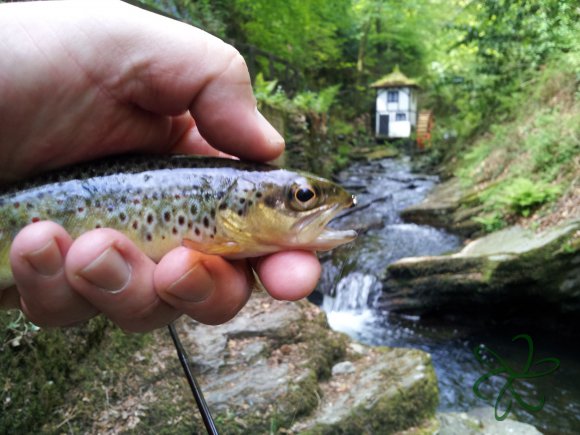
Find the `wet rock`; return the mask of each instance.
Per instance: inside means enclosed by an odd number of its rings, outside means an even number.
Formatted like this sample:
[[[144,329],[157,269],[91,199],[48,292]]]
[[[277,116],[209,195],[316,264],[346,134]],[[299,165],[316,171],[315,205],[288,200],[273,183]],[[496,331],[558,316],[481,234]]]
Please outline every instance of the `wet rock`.
[[[408,207],[400,213],[401,217],[406,221],[422,225],[427,225],[435,227],[448,229],[458,234],[468,237],[480,231],[482,225],[472,220],[481,211],[477,208],[460,208],[460,204],[465,202],[465,199],[468,194],[464,192],[459,178],[451,178],[450,180],[438,184],[421,203]]]
[[[290,428],[290,433],[311,434],[389,434],[412,427],[432,418],[438,402],[438,392],[436,380],[429,355],[419,350],[387,348],[370,348],[364,357],[353,361],[354,371],[333,378],[320,384],[321,393],[319,405],[312,414]]]
[[[388,158],[393,158],[398,156],[399,152],[397,148],[390,146],[377,146],[373,147],[359,147],[354,151],[350,157],[354,160],[369,160],[367,161],[378,160]]]
[[[580,311],[580,221],[572,221],[540,234],[534,234],[531,230],[515,227],[491,234],[468,244],[461,252],[452,255],[408,258],[397,261],[388,267],[388,275],[384,282],[381,304],[386,308],[393,311],[421,314],[442,311],[458,312],[481,311],[484,306],[493,306],[495,315],[503,309],[511,309],[515,306],[527,307],[534,306],[543,308],[552,307],[563,314]]]
[[[345,335],[329,330],[324,314],[316,307],[305,302],[293,303],[276,301],[260,295],[254,297],[235,319],[221,326],[206,326],[184,319],[179,322],[179,329],[200,377],[207,401],[223,433],[270,433],[273,423],[288,433],[340,433],[345,428],[351,428],[351,433],[383,427],[405,429],[433,416],[438,399],[437,383],[428,353],[416,350],[383,348],[372,348],[350,341]]]
[[[494,416],[494,410],[491,408],[478,408],[466,413],[438,413],[437,418],[439,425],[438,435],[538,435],[542,434],[534,426],[509,419],[501,421],[497,421]]]
[[[333,377],[334,376],[338,376],[346,374],[354,373],[356,369],[353,363],[349,361],[344,361],[334,365],[331,372]]]

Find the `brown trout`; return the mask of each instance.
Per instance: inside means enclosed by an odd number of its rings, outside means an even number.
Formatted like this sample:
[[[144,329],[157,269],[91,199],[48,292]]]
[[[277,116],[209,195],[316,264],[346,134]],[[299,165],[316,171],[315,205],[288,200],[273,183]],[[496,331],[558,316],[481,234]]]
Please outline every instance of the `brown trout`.
[[[60,224],[75,238],[91,229],[106,227],[121,231],[154,260],[158,260],[171,249],[183,245],[202,252],[232,258],[252,257],[287,249],[328,250],[352,240],[357,236],[354,231],[337,231],[326,228],[326,224],[341,210],[355,204],[355,198],[336,184],[314,175],[277,168],[272,166],[227,159],[187,156],[126,156],[92,162],[45,174],[37,178],[0,189],[0,289],[14,284],[9,262],[9,251],[12,240],[25,225],[42,220],[50,220]]]

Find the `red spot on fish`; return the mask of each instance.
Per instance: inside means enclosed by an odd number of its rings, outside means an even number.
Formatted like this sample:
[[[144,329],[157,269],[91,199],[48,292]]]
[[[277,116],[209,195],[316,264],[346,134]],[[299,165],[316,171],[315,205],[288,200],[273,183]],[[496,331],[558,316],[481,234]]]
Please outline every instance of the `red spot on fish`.
[[[39,222],[40,220],[40,218],[38,217],[32,217],[31,222],[34,223]]]
[[[18,202],[14,202],[13,205],[15,209],[18,209],[20,207],[20,203]]]

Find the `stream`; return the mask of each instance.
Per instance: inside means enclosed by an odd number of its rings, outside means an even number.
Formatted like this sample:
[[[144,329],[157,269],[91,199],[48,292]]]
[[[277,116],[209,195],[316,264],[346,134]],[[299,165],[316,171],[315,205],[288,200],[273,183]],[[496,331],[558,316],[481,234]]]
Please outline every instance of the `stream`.
[[[509,366],[522,371],[528,355],[527,343],[522,340],[511,342],[514,336],[525,333],[534,339],[534,362],[546,357],[557,357],[560,361],[560,369],[549,376],[527,379],[518,379],[512,386],[526,404],[535,405],[545,396],[544,408],[535,413],[526,411],[513,399],[512,412],[518,420],[533,425],[546,434],[580,434],[580,351],[574,339],[533,328],[533,322],[523,325],[475,326],[459,316],[451,320],[394,314],[378,303],[387,266],[400,258],[448,253],[458,250],[462,245],[462,239],[442,230],[403,222],[398,213],[408,206],[419,203],[439,180],[435,176],[411,173],[409,157],[355,163],[338,175],[338,181],[352,193],[357,194],[358,206],[333,222],[336,226],[362,229],[355,243],[337,249],[323,259],[323,275],[317,291],[320,304],[327,314],[331,328],[346,333],[362,343],[377,346],[412,347],[431,353],[440,388],[440,411],[466,412],[477,407],[492,407],[507,379],[496,376],[487,381],[481,391],[492,398],[486,402],[475,395],[472,388],[475,382],[489,370],[480,365],[473,353],[474,347],[484,345],[505,359]],[[508,392],[503,398],[498,409],[500,416],[511,398]],[[540,365],[535,370],[547,368]]]

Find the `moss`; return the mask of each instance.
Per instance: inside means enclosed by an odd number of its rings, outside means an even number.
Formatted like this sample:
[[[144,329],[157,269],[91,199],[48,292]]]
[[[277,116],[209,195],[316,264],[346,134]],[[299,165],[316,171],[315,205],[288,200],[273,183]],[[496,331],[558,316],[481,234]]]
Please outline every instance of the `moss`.
[[[0,312],[0,373],[2,373],[0,401],[3,405],[3,411],[0,415],[0,433],[34,433],[42,429],[43,432],[57,432],[58,425],[65,419],[56,412],[70,398],[71,388],[80,383],[90,385],[101,370],[110,373],[118,366],[125,364],[127,355],[143,343],[143,336],[125,335],[104,318],[96,318],[81,327],[55,330],[43,329],[33,336],[25,337],[17,348],[8,344],[13,337],[14,332],[7,327],[17,314],[13,312]],[[94,413],[89,403],[76,398],[77,415],[86,412],[93,419]],[[89,394],[104,394],[103,389],[94,389]]]
[[[359,434],[390,434],[418,426],[434,416],[438,401],[438,389],[436,376],[427,354],[421,353],[425,364],[428,368],[425,377],[415,383],[408,389],[400,389],[394,394],[390,395],[386,394],[376,400],[370,408],[364,405],[360,405],[352,409],[350,416],[340,422],[340,426],[319,424],[302,435]]]

